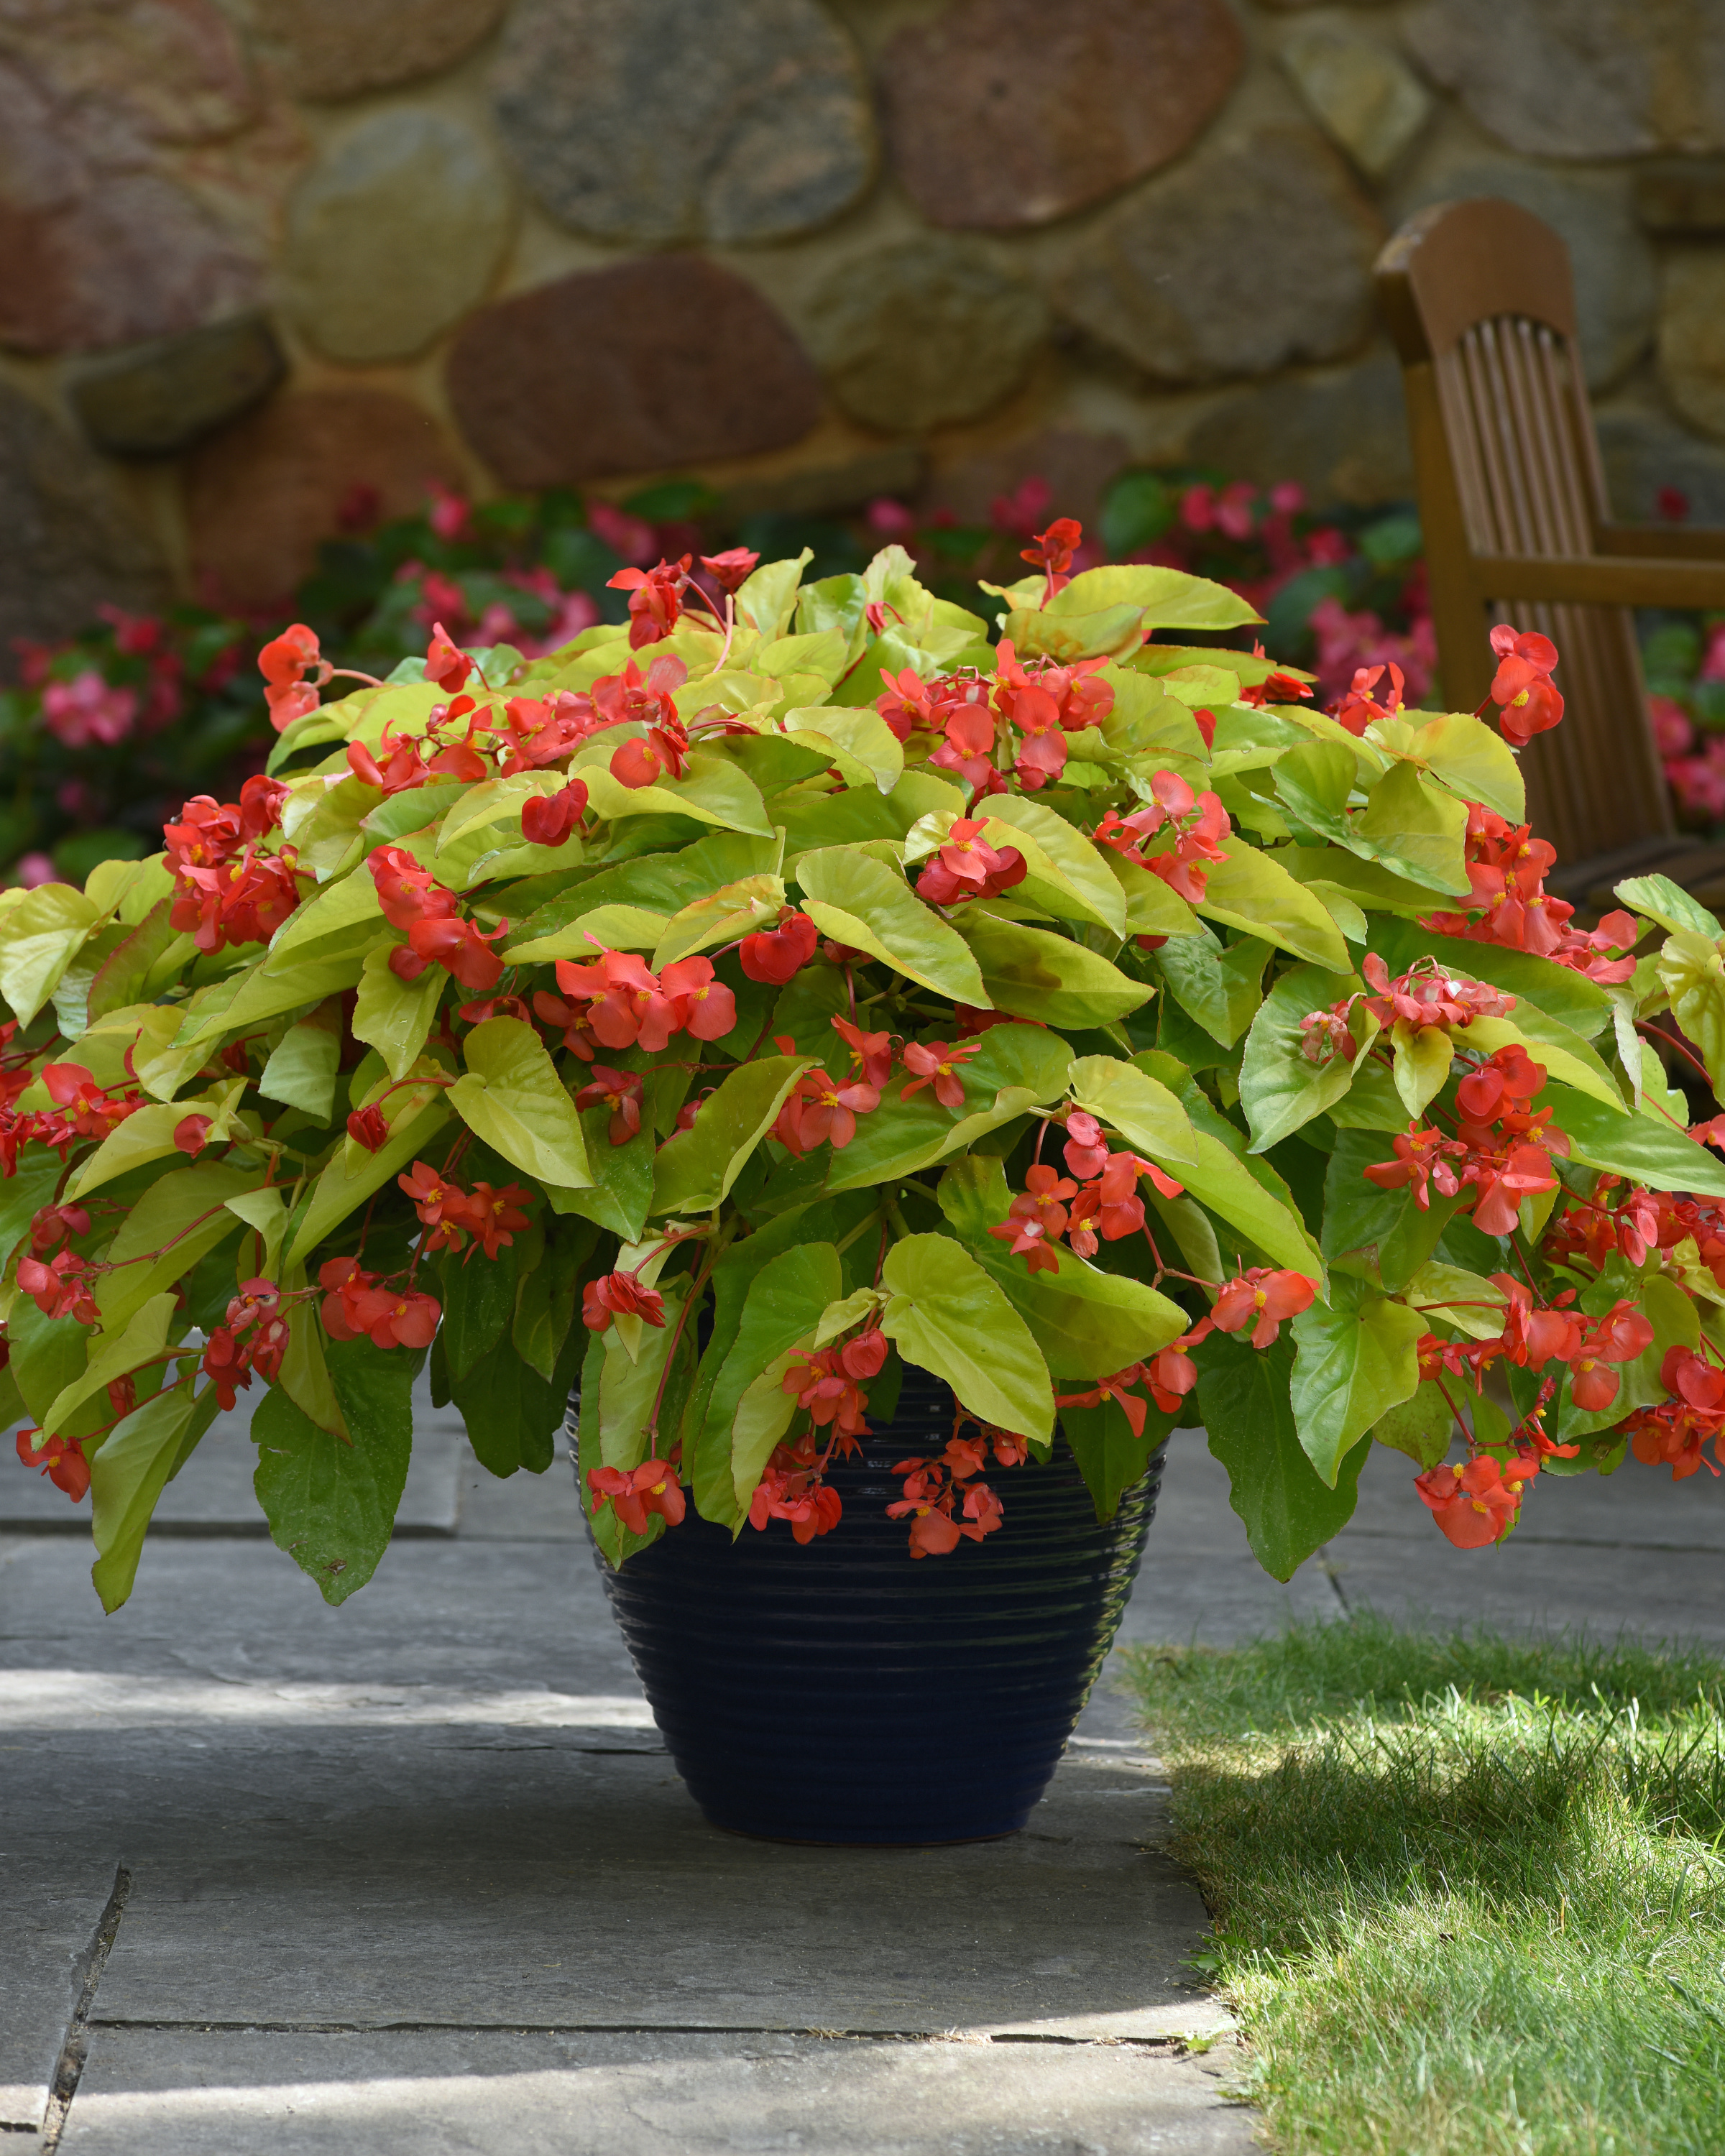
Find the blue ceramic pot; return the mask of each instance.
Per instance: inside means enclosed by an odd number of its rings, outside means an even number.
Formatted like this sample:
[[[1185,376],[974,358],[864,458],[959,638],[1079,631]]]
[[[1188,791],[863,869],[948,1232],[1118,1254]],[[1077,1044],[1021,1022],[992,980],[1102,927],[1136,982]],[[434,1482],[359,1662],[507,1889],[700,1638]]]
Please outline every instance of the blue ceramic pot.
[[[911,1559],[906,1522],[885,1515],[903,1491],[890,1466],[908,1455],[939,1453],[951,1429],[952,1397],[947,1388],[908,1373],[895,1419],[864,1442],[864,1460],[834,1466],[827,1478],[843,1499],[843,1519],[829,1534],[799,1547],[784,1522],[732,1537],[694,1512],[617,1572],[598,1558],[613,1609],[674,1762],[706,1818],[716,1825],[754,1835],[813,1843],[915,1845],[993,1837],[1022,1829],[1050,1779],[1117,1630],[1153,1515],[1163,1465],[1160,1453],[1110,1522],[1100,1523],[1070,1452],[1059,1440],[1051,1461],[988,1472],[1006,1515],[1000,1529],[946,1556]]]

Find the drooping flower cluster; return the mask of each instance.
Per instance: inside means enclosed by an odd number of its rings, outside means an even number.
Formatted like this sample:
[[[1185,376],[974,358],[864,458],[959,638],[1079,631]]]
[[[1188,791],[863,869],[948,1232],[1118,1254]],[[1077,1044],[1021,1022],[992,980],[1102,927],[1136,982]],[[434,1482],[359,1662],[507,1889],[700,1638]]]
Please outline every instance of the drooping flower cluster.
[[[1420,1209],[1430,1208],[1431,1185],[1446,1198],[1462,1194],[1476,1226],[1486,1235],[1506,1235],[1516,1227],[1522,1200],[1557,1188],[1550,1155],[1568,1152],[1568,1135],[1551,1124],[1552,1109],[1532,1110],[1531,1102],[1545,1084],[1547,1072],[1517,1044],[1497,1052],[1460,1082],[1457,1088],[1458,1121],[1454,1137],[1415,1122],[1394,1139],[1395,1158],[1368,1166],[1363,1173],[1381,1188],[1410,1188]]]
[[[509,932],[506,920],[488,932],[459,913],[457,897],[403,848],[383,845],[369,855],[367,865],[374,880],[385,919],[408,935],[408,943],[390,953],[389,970],[403,981],[414,981],[434,963],[440,966],[464,987],[482,993],[495,987],[504,971],[503,962],[491,946]]]
[[[1140,1232],[1145,1225],[1144,1204],[1136,1188],[1141,1176],[1147,1178],[1163,1198],[1181,1197],[1183,1187],[1155,1164],[1129,1152],[1111,1152],[1096,1116],[1076,1109],[1067,1115],[1065,1160],[1072,1174],[1064,1177],[1047,1163],[1035,1163],[1026,1172],[1024,1191],[1012,1199],[1006,1221],[989,1225],[988,1235],[1009,1245],[1008,1255],[1024,1256],[1029,1272],[1059,1271],[1058,1246],[1065,1240],[1077,1257],[1092,1258],[1101,1240],[1114,1241]]]
[[[87,1068],[77,1064],[52,1064],[37,1074],[54,1104],[54,1109],[18,1111],[8,1104],[0,1106],[0,1177],[9,1178],[17,1172],[20,1151],[33,1143],[59,1152],[63,1161],[81,1139],[103,1139],[146,1103],[142,1093],[134,1089],[120,1094],[99,1086]],[[22,1089],[12,1088],[12,1099]]]
[[[1061,665],[1046,659],[1020,662],[1010,641],[999,645],[993,684],[970,670],[924,682],[911,668],[896,676],[882,670],[886,687],[875,707],[896,737],[908,745],[919,732],[942,737],[927,759],[932,767],[950,772],[971,788],[975,803],[1008,790],[1007,778],[997,759],[1009,753],[1013,772],[1023,792],[1037,792],[1060,777],[1068,757],[1067,736],[1101,722],[1113,709],[1111,685],[1094,677],[1106,662],[1099,658]]]
[[[465,1251],[468,1263],[477,1249],[492,1260],[513,1241],[515,1233],[529,1227],[532,1193],[513,1182],[497,1188],[481,1179],[465,1190],[423,1161],[415,1161],[411,1172],[398,1176],[398,1185],[412,1202],[418,1219],[431,1231],[423,1244],[425,1250],[462,1251],[470,1235],[474,1246]]]
[[[413,1348],[429,1348],[435,1334],[442,1309],[436,1297],[408,1286],[398,1287],[362,1266],[356,1257],[336,1257],[323,1263],[318,1277],[325,1295],[320,1310],[325,1330],[332,1340],[349,1341],[365,1337],[382,1350],[402,1345]]]
[[[972,899],[994,896],[1024,880],[1028,866],[1019,850],[1009,845],[998,850],[983,840],[986,820],[958,819],[953,823],[944,842],[922,870],[916,886],[917,896],[929,904],[947,908]]]
[[[933,1457],[913,1456],[895,1463],[891,1472],[904,1477],[904,1496],[886,1507],[889,1517],[910,1519],[909,1548],[913,1558],[950,1553],[963,1538],[979,1543],[1001,1526],[1004,1511],[996,1493],[979,1478],[987,1469],[989,1452],[1002,1468],[1019,1465],[1029,1455],[1024,1438],[978,1421],[960,1407],[954,1416],[954,1433],[940,1455]],[[974,1424],[974,1435],[963,1435],[966,1423]]]
[[[261,774],[246,780],[238,803],[220,803],[209,796],[198,796],[183,804],[178,822],[164,826],[164,863],[174,875],[174,895],[168,921],[177,932],[192,934],[200,950],[213,953],[229,946],[269,941],[299,906],[300,895],[292,847],[264,854],[259,842],[280,824],[286,787]]]
[[[1420,925],[1435,932],[1534,953],[1578,971],[1604,987],[1630,980],[1635,971],[1634,946],[1639,932],[1633,916],[1620,910],[1606,914],[1591,932],[1570,927],[1574,907],[1544,891],[1543,877],[1555,864],[1555,850],[1546,842],[1532,837],[1530,826],[1512,824],[1476,803],[1470,807],[1466,850],[1471,889],[1466,911],[1437,912],[1425,918]]]
[[[588,1471],[587,1479],[593,1500],[591,1509],[595,1514],[608,1502],[620,1522],[631,1534],[645,1534],[651,1515],[661,1517],[672,1526],[684,1519],[687,1503],[675,1462],[650,1457],[632,1471],[603,1466]]]
[[[290,1344],[290,1324],[282,1310],[282,1297],[278,1284],[260,1276],[240,1282],[238,1294],[229,1301],[224,1321],[210,1332],[202,1358],[202,1368],[215,1386],[219,1404],[226,1411],[235,1408],[238,1390],[249,1389],[254,1370],[269,1383],[278,1377]]]
[[[712,962],[699,955],[671,963],[655,975],[639,956],[602,948],[592,962],[559,960],[555,968],[561,998],[543,990],[535,993],[534,1010],[547,1024],[563,1027],[563,1045],[584,1061],[594,1061],[595,1045],[615,1050],[637,1046],[651,1054],[663,1049],[680,1031],[702,1042],[722,1040],[737,1023],[734,992],[716,977]]]
[[[1162,878],[1180,896],[1191,904],[1201,903],[1207,891],[1208,865],[1226,859],[1223,841],[1230,834],[1230,819],[1219,797],[1212,791],[1196,795],[1188,782],[1174,772],[1156,773],[1150,783],[1153,802],[1123,818],[1114,809],[1107,810],[1092,834],[1095,840]],[[1161,841],[1152,851],[1144,850],[1153,839]]]
[[[1486,700],[1500,706],[1499,722],[1504,738],[1517,747],[1525,747],[1537,735],[1557,726],[1563,716],[1564,703],[1550,677],[1558,662],[1558,652],[1548,639],[1535,632],[1518,632],[1508,624],[1498,624],[1491,631],[1491,645],[1499,661]]]

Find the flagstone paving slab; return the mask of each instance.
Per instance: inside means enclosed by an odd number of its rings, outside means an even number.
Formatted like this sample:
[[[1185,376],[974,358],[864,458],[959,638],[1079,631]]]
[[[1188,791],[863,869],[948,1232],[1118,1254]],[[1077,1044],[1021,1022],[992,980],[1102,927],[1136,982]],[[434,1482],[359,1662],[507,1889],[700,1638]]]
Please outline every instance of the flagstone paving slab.
[[[1111,1668],[1029,1831],[1005,1841],[932,1851],[830,1850],[759,1843],[707,1827],[676,1780],[607,1608],[567,1467],[499,1484],[460,1459],[451,1430],[427,1415],[418,1451],[437,1485],[418,1535],[397,1540],[365,1594],[331,1611],[280,1552],[234,1532],[249,1496],[206,1471],[202,1532],[151,1537],[131,1604],[105,1619],[88,1586],[88,1552],[64,1534],[0,1536],[0,1728],[8,1802],[0,1838],[0,2126],[29,2128],[40,2110],[117,1867],[129,1893],[90,2010],[88,2064],[65,2120],[64,2150],[300,2152],[685,2148],[985,2152],[1246,2149],[1251,2118],[1218,2094],[1226,2050],[1180,2061],[1171,2038],[1224,2025],[1184,1963],[1205,1923],[1196,1893],[1165,1855],[1167,1788]],[[1501,1552],[1452,1553],[1410,1507],[1408,1464],[1380,1451],[1368,1466],[1357,1522],[1283,1588],[1258,1572],[1202,1436],[1178,1435],[1122,1644],[1228,1640],[1358,1609],[1725,1640],[1717,1570],[1725,1502],[1701,1480],[1676,1490],[1643,1470],[1546,1484],[1529,1499],[1528,1526]]]

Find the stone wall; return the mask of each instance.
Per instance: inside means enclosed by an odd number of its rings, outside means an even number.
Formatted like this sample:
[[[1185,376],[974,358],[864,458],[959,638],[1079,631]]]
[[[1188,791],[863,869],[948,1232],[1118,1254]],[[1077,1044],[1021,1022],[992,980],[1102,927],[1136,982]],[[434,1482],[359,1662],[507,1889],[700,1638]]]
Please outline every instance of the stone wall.
[[[969,516],[1038,470],[1080,516],[1122,464],[1192,458],[1256,480],[1298,477],[1317,499],[1392,500],[1410,488],[1395,366],[1374,328],[1368,269],[1383,238],[1408,212],[1442,196],[1495,192],[1522,202],[1563,231],[1576,258],[1587,359],[1620,511],[1645,516],[1663,484],[1684,487],[1699,518],[1725,515],[1725,0],[1414,0],[1342,7],[1273,0],[9,0],[0,13],[0,637],[71,630],[104,595],[135,602],[173,588],[255,610],[277,606],[342,521],[416,507],[433,477],[481,492],[566,483],[621,496],[655,475],[702,476],[738,508],[839,509],[890,490]]]

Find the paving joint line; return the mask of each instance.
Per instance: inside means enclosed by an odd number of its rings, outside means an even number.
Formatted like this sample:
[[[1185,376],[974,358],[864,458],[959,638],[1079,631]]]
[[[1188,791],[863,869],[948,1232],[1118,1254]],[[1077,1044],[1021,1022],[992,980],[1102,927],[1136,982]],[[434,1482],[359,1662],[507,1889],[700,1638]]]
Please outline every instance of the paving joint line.
[[[105,2030],[159,2033],[218,2033],[320,2035],[399,2034],[558,2035],[609,2035],[655,2036],[704,2035],[798,2037],[851,2041],[1007,2043],[1070,2047],[1131,2046],[1166,2049],[1184,2049],[1188,2036],[1179,2032],[1128,2036],[1088,2036],[1049,2032],[855,2029],[778,2025],[701,2025],[626,2022],[523,2024],[518,2021],[451,2022],[416,2020],[286,2022],[254,2018],[237,2020],[183,2020],[132,2017],[91,2017],[87,2027]]]
[[[132,1884],[132,1876],[122,1862],[116,1866],[114,1884],[85,1955],[82,1976],[58,2058],[40,2130],[41,2156],[55,2156],[87,2057],[89,2034],[97,1990]]]

